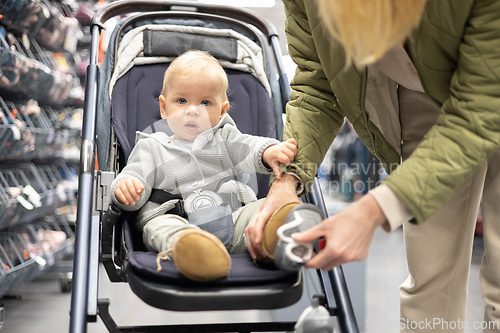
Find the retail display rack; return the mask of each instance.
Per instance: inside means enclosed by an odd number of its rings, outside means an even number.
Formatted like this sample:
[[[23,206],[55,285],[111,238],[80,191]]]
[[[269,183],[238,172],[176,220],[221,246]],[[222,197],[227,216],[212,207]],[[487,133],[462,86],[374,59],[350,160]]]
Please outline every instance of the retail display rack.
[[[87,58],[85,40],[85,20],[89,7],[96,4],[75,1],[21,0],[0,0],[0,297],[6,297],[16,286],[32,280],[43,272],[58,272],[66,274],[67,279],[61,279],[61,291],[69,291],[71,287],[71,264],[62,269],[60,263],[71,258],[73,251],[79,152],[83,109],[83,87]],[[79,14],[84,19],[76,19]]]

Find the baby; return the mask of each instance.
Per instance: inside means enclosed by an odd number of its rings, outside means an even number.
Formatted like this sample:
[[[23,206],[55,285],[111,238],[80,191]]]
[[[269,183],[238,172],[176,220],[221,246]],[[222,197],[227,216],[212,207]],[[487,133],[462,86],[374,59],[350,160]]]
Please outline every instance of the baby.
[[[138,132],[136,144],[124,168],[112,183],[113,201],[122,209],[128,211],[139,210],[136,225],[138,229],[143,231],[143,240],[147,248],[159,252],[157,262],[160,271],[160,259],[172,259],[178,269],[184,276],[197,281],[210,281],[226,276],[231,266],[230,254],[247,252],[244,230],[261,204],[254,192],[243,180],[245,174],[274,172],[277,178],[281,177],[280,162],[288,166],[298,152],[295,138],[283,142],[273,139],[242,134],[228,114],[229,104],[227,95],[228,83],[227,75],[217,60],[207,53],[200,51],[188,51],[174,60],[165,72],[163,86],[159,100],[161,118],[166,120],[174,134],[170,136],[162,132],[150,134]]]

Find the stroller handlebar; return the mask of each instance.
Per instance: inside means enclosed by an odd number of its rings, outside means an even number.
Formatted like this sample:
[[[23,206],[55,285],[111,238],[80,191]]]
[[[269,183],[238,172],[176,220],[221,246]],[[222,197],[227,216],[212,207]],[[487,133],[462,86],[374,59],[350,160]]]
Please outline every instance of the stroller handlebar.
[[[193,2],[179,1],[153,0],[120,0],[111,3],[100,9],[94,16],[92,20],[92,24],[104,28],[104,23],[109,19],[116,16],[130,13],[143,12],[176,11],[180,10],[194,12],[217,15],[234,18],[255,26],[267,35],[268,38],[277,34],[275,27],[265,18],[258,14],[242,8],[227,6],[211,5]]]

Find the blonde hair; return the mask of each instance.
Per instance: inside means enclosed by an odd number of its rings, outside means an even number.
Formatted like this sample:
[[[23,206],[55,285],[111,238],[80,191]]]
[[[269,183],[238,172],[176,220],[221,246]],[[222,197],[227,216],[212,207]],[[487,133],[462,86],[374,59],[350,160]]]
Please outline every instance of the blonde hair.
[[[374,62],[381,58],[388,50],[405,40],[413,28],[419,25],[425,6],[426,0],[319,0],[319,12],[330,34],[344,46],[347,67],[353,62],[356,66],[361,67]]]
[[[182,54],[172,61],[172,62],[165,72],[161,94],[165,97],[168,83],[171,79],[181,75],[200,75],[209,78],[215,82],[220,79],[224,101],[228,101],[227,91],[228,89],[228,79],[226,73],[216,58],[215,58],[206,51],[190,50]]]

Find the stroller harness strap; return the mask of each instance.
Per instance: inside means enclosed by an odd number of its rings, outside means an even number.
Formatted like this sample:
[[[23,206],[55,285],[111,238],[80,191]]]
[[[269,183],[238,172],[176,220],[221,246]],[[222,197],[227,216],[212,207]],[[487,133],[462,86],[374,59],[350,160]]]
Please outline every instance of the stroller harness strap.
[[[164,190],[158,189],[152,189],[151,195],[149,201],[159,204],[172,200],[176,199],[180,200],[176,203],[175,207],[165,213],[166,214],[173,214],[178,215],[182,217],[187,218],[187,213],[184,207],[184,200],[182,195],[178,194],[174,195]],[[234,209],[243,206],[236,193],[216,193],[222,200],[225,205],[229,205]]]
[[[175,199],[179,199],[179,200],[172,209],[166,212],[165,214],[172,214],[187,218],[187,214],[184,209],[183,199],[180,194],[176,195],[170,193],[166,191],[158,189],[152,189],[152,191],[149,200],[153,202],[158,204],[162,204],[165,202]]]

